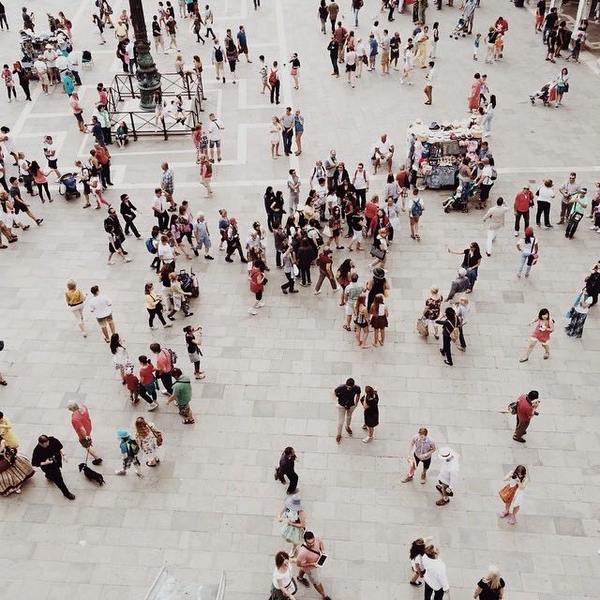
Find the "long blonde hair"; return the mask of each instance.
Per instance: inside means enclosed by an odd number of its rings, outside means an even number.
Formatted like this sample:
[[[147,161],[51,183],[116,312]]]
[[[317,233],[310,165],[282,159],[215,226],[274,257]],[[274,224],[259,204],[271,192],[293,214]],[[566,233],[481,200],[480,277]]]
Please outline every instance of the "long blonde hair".
[[[501,581],[499,569],[494,565],[490,565],[488,568],[488,573],[483,579],[484,582],[488,584],[490,588],[495,590],[500,588],[501,584]]]

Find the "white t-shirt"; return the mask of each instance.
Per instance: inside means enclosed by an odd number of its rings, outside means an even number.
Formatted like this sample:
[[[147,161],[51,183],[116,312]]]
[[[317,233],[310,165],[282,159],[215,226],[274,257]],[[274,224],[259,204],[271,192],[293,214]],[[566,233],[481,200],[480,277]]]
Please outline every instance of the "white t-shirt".
[[[389,139],[387,137],[385,142],[379,140],[375,146],[375,147],[384,157],[388,156],[391,152],[391,146],[393,145]]]
[[[538,199],[541,201],[550,202],[555,197],[555,193],[553,187],[547,187],[543,184],[539,189],[537,193]]]
[[[48,161],[58,160],[58,155],[55,144],[54,143],[50,143],[44,142],[44,153]]]
[[[290,565],[288,564],[286,571],[282,574],[276,567],[274,570],[272,579],[273,585],[276,589],[280,589],[282,587],[286,587],[290,585],[292,578],[292,570]]]
[[[356,58],[357,56],[355,51],[348,51],[346,54],[346,64],[350,66],[355,65],[356,63]]]
[[[37,74],[43,74],[47,73],[47,67],[45,62],[39,59],[35,61],[33,65],[34,69],[39,73]]]
[[[91,313],[98,319],[107,317],[112,314],[111,301],[104,295],[98,295],[96,296],[92,296],[87,298],[87,304],[89,308]]]
[[[353,184],[356,189],[362,190],[367,188],[368,182],[366,171],[363,167],[362,171],[358,169],[355,172]]]
[[[163,245],[162,241],[158,246],[157,250],[158,256],[161,260],[167,263],[174,261],[174,252],[172,247],[168,243]]]
[[[207,133],[209,141],[221,141],[221,132],[224,128],[221,122],[217,118],[216,120],[211,121],[207,129]]]
[[[55,65],[59,72],[67,69],[68,68],[68,64],[69,62],[67,57],[61,54],[56,58]]]

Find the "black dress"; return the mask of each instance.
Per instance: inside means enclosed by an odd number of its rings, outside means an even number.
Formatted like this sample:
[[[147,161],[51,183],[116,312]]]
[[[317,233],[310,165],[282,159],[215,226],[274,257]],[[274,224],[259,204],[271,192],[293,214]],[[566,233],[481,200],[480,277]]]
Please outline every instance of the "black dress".
[[[370,309],[376,295],[379,294],[384,294],[386,279],[379,279],[373,278],[373,283],[370,290],[369,290],[367,302],[367,307]]]
[[[365,407],[364,416],[364,424],[368,427],[377,427],[379,423],[379,415],[378,406],[379,398],[376,392],[373,397],[362,396],[361,401]]]

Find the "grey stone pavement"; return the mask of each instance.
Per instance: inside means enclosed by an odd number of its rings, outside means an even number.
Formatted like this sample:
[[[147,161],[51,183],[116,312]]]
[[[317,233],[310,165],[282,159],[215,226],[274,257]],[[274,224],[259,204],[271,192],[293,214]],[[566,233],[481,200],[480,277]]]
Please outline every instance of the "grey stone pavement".
[[[437,282],[445,293],[459,263],[445,251],[486,239],[480,212],[444,214],[439,205],[445,194],[426,190],[420,245],[408,238],[406,222],[388,258],[390,326],[385,347],[358,351],[353,336],[341,328],[343,313],[330,289],[317,298],[306,288],[292,298],[278,293],[284,274],[272,268],[264,308],[252,318],[245,271],[239,263],[228,265],[217,250],[215,261],[193,260],[202,287],[191,321],[203,325],[206,380],[194,383],[195,427],[183,428],[174,408],[162,406],[152,417],[165,436],[162,465],[142,478],[113,476],[119,462],[116,428],[131,427],[140,411],[132,409],[92,318],[89,338],[81,338],[63,300],[65,281],[73,277],[85,291],[96,283],[112,299],[117,326],[133,358],[146,351],[153,340],[178,350],[182,367],[189,371],[179,320],[171,330],[148,332],[142,292],[151,259],[142,242],[126,242],[134,263],[107,266],[102,216],[58,197],[52,205],[31,204],[46,221],[0,254],[0,337],[6,341],[0,364],[10,386],[0,389],[0,408],[12,420],[23,451],[29,456],[39,433],[61,438],[70,458],[63,475],[78,499],[70,503],[38,473],[20,495],[0,501],[0,574],[4,598],[47,600],[67,597],[141,600],[162,565],[184,580],[217,582],[222,569],[227,572],[227,600],[262,599],[268,596],[274,553],[285,547],[276,516],[283,502],[282,488],[271,476],[282,448],[294,445],[309,528],[323,536],[331,559],[323,573],[325,588],[335,600],[417,599],[423,592],[409,587],[408,544],[418,536],[433,534],[448,568],[453,598],[468,598],[491,562],[500,567],[510,600],[579,600],[597,598],[600,581],[599,555],[600,448],[596,367],[600,354],[598,311],[590,313],[581,341],[563,335],[564,315],[598,253],[599,237],[583,221],[574,240],[566,241],[559,228],[539,231],[540,259],[529,280],[516,280],[517,254],[510,226],[501,231],[492,259],[483,259],[466,333],[469,350],[456,356],[453,369],[444,365],[432,339],[426,344],[413,330],[430,285]],[[245,23],[253,64],[239,63],[239,84],[218,84],[211,75],[209,45],[197,46],[184,25],[179,36],[187,60],[198,51],[205,62],[206,114],[213,109],[225,121],[224,162],[215,169],[213,200],[204,200],[189,139],[145,140],[112,151],[116,186],[107,193],[114,204],[125,190],[142,212],[138,220],[145,237],[154,223],[149,204],[164,158],[175,170],[177,200],[188,199],[194,211],[205,210],[215,239],[217,210],[225,206],[240,222],[243,233],[257,217],[264,223],[262,194],[267,184],[282,189],[290,165],[298,169],[306,194],[311,166],[335,147],[346,164],[367,163],[373,142],[385,131],[397,145],[395,168],[404,151],[406,126],[415,118],[442,121],[466,117],[466,97],[474,70],[485,72],[499,101],[490,142],[501,173],[492,194],[511,200],[523,184],[552,177],[559,185],[573,168],[591,190],[600,172],[597,159],[599,92],[592,59],[571,66],[571,90],[560,109],[529,106],[527,95],[557,74],[562,64],[547,64],[529,13],[506,2],[483,0],[474,28],[482,32],[502,13],[510,25],[503,62],[491,66],[471,61],[471,40],[449,40],[459,9],[428,10],[429,23],[439,18],[441,28],[433,106],[423,106],[422,74],[416,69],[414,87],[400,86],[395,71],[389,79],[366,71],[354,90],[331,76],[326,43],[316,18],[316,0],[265,0],[257,13],[249,0],[214,2],[216,32]],[[88,150],[92,140],[79,134],[60,89],[41,97],[36,87],[32,104],[0,102],[0,121],[11,125],[18,147],[40,160],[43,133],[57,137],[62,169]],[[257,54],[284,62],[296,50],[302,63],[299,91],[285,78],[278,113],[287,105],[301,108],[307,120],[302,157],[272,161],[269,156],[269,122],[274,110],[260,93]],[[461,483],[448,507],[436,508],[435,460],[427,486],[401,484],[409,440],[420,426],[427,426],[439,446],[449,445],[461,455]],[[350,376],[379,389],[382,419],[373,444],[360,443],[360,414],[354,417],[355,436],[337,445],[331,389]],[[68,7],[77,46],[94,52],[94,70],[83,72],[82,100],[90,116],[97,81],[109,82],[120,67],[111,44],[100,47],[90,21],[92,0]],[[88,404],[94,423],[94,441],[104,458],[105,488],[97,489],[76,471],[83,453],[70,426],[66,405],[70,398]],[[502,475],[518,463],[526,464],[532,477],[516,527],[497,517]],[[506,413],[506,404],[530,389],[539,389],[543,402],[524,446],[512,442],[513,417]],[[527,364],[519,364],[532,319],[546,305],[556,320],[549,361],[542,361],[539,348]],[[380,2],[366,0],[358,30],[365,40]],[[3,63],[16,58],[16,33],[0,35]],[[405,40],[412,28],[407,15],[399,15],[390,28]],[[39,17],[61,4],[38,0],[29,4]],[[353,254],[361,278],[368,275],[367,257]],[[173,55],[156,57],[162,71],[172,71]],[[20,4],[7,5],[10,24],[16,26]],[[316,598],[316,591],[300,589],[298,598]],[[381,191],[384,179],[376,177],[370,191]],[[350,0],[340,0],[347,24]],[[343,251],[334,255],[335,264],[350,255]],[[115,14],[127,4],[115,1]]]

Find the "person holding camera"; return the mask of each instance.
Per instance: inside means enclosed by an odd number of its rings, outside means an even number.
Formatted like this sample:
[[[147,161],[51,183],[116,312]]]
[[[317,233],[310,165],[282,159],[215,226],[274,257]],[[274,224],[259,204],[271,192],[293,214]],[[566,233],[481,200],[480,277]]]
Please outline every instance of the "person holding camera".
[[[31,463],[35,467],[39,467],[45,473],[45,477],[57,486],[68,500],[73,500],[76,498],[68,489],[62,477],[61,469],[63,461],[67,461],[66,455],[63,451],[63,445],[58,439],[51,436],[41,435],[38,439],[38,443],[33,451]]]

